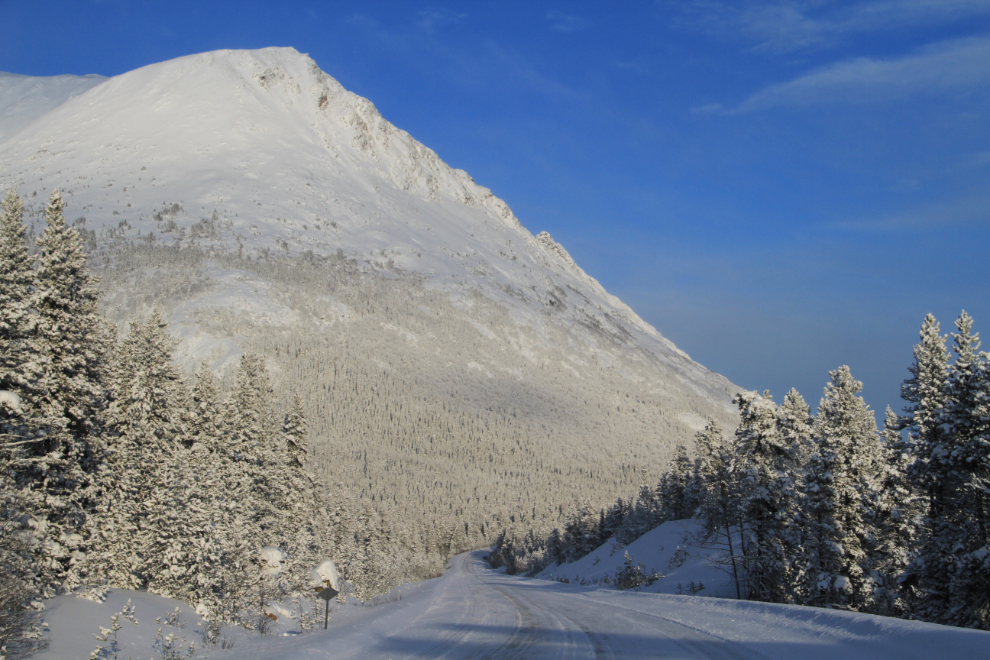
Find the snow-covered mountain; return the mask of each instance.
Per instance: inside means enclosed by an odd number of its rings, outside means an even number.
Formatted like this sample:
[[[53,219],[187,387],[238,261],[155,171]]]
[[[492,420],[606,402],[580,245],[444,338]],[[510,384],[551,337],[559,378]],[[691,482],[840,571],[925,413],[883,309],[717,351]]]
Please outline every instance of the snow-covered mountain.
[[[428,496],[440,511],[466,502],[462,490],[473,487],[478,511],[511,515],[515,509],[546,508],[547,489],[567,496],[614,499],[615,488],[638,483],[641,466],[657,472],[676,442],[687,442],[710,413],[731,424],[733,384],[693,361],[582,270],[549,233],[530,234],[503,201],[382,117],[369,101],[347,91],[309,58],[288,47],[251,51],[217,51],[155,64],[107,80],[96,77],[39,79],[0,74],[0,187],[13,186],[28,202],[29,220],[40,233],[42,204],[56,186],[63,191],[69,219],[86,232],[105,288],[108,313],[120,321],[162,306],[182,343],[180,357],[190,367],[205,359],[220,372],[243,350],[263,351],[283,391],[299,392],[307,403],[318,453],[329,471],[372,492],[383,485],[411,493],[423,490],[410,475],[441,472],[439,495]],[[492,501],[478,494],[479,482],[491,489]],[[478,453],[487,445],[498,459]],[[509,502],[497,494],[517,490]]]

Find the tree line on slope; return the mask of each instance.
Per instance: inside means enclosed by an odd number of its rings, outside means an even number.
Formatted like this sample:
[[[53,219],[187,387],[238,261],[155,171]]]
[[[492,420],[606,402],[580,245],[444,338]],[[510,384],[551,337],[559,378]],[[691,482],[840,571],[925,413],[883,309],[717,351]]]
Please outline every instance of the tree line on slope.
[[[310,591],[311,569],[331,554],[360,596],[392,587],[389,565],[402,557],[390,557],[388,543],[378,543],[378,530],[357,512],[347,511],[311,472],[305,417],[298,399],[287,409],[279,409],[263,358],[249,354],[242,356],[230,393],[223,398],[214,375],[203,367],[188,384],[172,360],[176,344],[157,311],[144,322],[134,320],[123,338],[99,315],[99,293],[88,271],[80,234],[64,222],[64,203],[56,190],[46,208],[46,227],[32,254],[25,240],[21,199],[11,190],[0,206],[0,591],[0,656],[17,657],[44,643],[35,625],[40,599],[75,591],[99,598],[107,587],[142,589],[189,602],[213,622],[257,625],[264,601]],[[273,579],[272,560],[279,562],[277,580]]]
[[[729,438],[714,419],[696,437],[697,458],[692,461],[682,446],[656,488],[644,485],[633,502],[617,501],[610,509],[597,511],[587,505],[574,512],[563,526],[544,537],[515,528],[502,531],[492,555],[495,564],[506,563],[510,571],[534,574],[551,564],[575,561],[611,538],[623,546],[665,521],[695,517],[702,523],[702,531],[687,539],[696,546],[718,550],[715,556],[732,580],[738,598],[835,608],[912,618],[959,626],[990,629],[990,356],[982,351],[972,318],[963,311],[952,334],[952,359],[936,318],[927,315],[901,395],[907,403],[902,416],[887,408],[883,430],[878,430],[872,412],[858,394],[862,386],[845,366],[832,371],[816,416],[793,388],[778,405],[768,393],[738,393],[739,425]]]

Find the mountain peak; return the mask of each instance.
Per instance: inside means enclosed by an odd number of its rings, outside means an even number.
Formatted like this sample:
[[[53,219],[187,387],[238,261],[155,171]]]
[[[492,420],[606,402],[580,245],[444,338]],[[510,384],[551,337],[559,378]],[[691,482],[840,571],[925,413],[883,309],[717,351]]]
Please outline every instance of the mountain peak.
[[[214,241],[216,250],[235,248],[245,255],[288,254],[347,255],[371,267],[418,273],[440,288],[454,292],[475,291],[507,307],[519,322],[536,327],[555,319],[582,334],[589,348],[605,337],[617,345],[639,348],[695,380],[712,377],[582,270],[563,247],[545,232],[535,237],[522,227],[508,206],[464,172],[447,166],[436,153],[384,119],[370,101],[348,91],[307,56],[289,47],[254,50],[223,50],[187,56],[148,66],[108,79],[69,99],[0,142],[0,172],[24,195],[62,187],[71,214],[85,215],[87,227],[103,237],[137,236],[179,246]]]

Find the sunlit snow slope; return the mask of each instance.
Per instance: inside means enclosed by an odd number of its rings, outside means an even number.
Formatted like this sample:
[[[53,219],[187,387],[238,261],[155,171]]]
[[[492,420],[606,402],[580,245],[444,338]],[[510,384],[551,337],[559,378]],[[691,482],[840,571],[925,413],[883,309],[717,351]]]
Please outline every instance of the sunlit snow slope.
[[[29,220],[40,233],[42,204],[55,186],[63,190],[69,218],[90,233],[94,253],[108,253],[102,272],[109,311],[120,319],[164,306],[188,365],[207,359],[219,370],[242,350],[265,350],[276,374],[301,382],[324,377],[285,361],[308,351],[277,345],[276,333],[302,332],[309,339],[337,347],[336,361],[364,359],[368,370],[405,374],[402,384],[437,389],[442,412],[470,400],[470,415],[499,414],[520,446],[550,442],[530,463],[545,455],[572,452],[608,488],[636,482],[641,464],[655,469],[676,441],[687,441],[709,413],[731,423],[732,383],[694,362],[583,271],[549,235],[527,232],[504,202],[380,116],[371,102],[347,91],[306,56],[288,47],[251,51],[217,51],[155,64],[106,80],[57,105],[26,125],[9,123],[19,91],[0,86],[0,125],[16,128],[0,139],[0,187],[14,186],[29,202]],[[329,422],[313,427],[343,448],[348,439]],[[312,393],[310,415],[326,417],[328,404]],[[306,263],[317,283],[334,280],[322,290],[301,276]],[[162,246],[187,248],[174,262]],[[338,265],[332,278],[319,275],[330,262]],[[279,270],[272,263],[299,264]]]

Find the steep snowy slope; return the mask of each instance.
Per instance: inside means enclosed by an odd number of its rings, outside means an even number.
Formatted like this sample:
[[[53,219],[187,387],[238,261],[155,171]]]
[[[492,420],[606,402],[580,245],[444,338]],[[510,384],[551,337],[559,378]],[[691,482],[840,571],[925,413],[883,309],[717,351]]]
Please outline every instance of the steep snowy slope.
[[[104,81],[105,77],[97,75],[78,76],[64,75],[39,78],[4,72],[0,72],[0,141],[16,132],[66,101],[82,93]]]
[[[352,473],[368,494],[386,485],[454,512],[472,498],[479,513],[509,515],[520,507],[535,518],[548,517],[546,493],[611,500],[615,489],[634,485],[644,464],[656,472],[676,442],[687,441],[709,413],[731,424],[731,383],[694,362],[598,284],[546,233],[531,235],[500,199],[380,116],[370,102],[345,90],[306,56],[287,47],[252,51],[217,51],[152,65],[105,81],[66,101],[0,141],[0,186],[13,186],[28,200],[30,220],[41,231],[39,215],[51,189],[62,188],[70,219],[87,232],[106,288],[108,312],[121,321],[154,305],[165,307],[189,367],[206,358],[220,372],[243,350],[263,350],[284,392],[298,391],[306,401],[323,462],[337,476]],[[425,494],[415,475],[434,474],[441,493]],[[16,108],[18,98],[6,98],[0,109]]]

